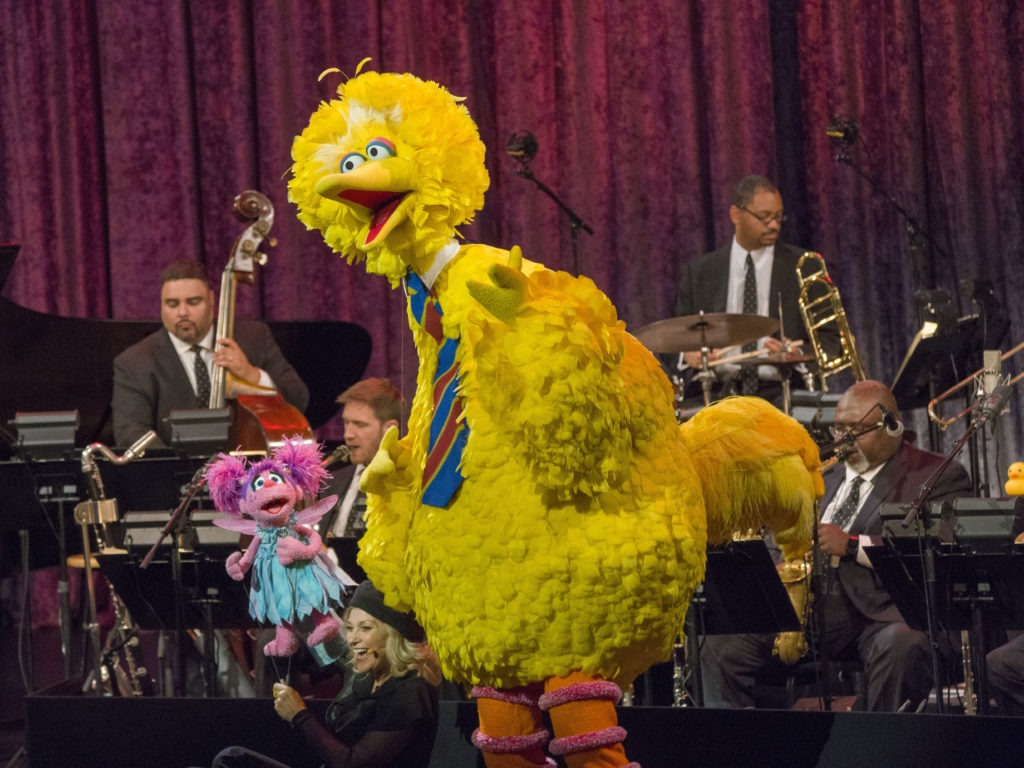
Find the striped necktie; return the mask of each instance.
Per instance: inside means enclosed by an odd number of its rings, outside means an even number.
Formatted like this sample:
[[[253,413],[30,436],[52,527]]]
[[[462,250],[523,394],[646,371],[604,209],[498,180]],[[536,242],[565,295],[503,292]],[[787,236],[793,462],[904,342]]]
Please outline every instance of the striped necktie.
[[[468,436],[468,428],[463,417],[463,405],[458,393],[460,382],[456,351],[459,340],[443,337],[441,318],[443,313],[440,304],[418,276],[410,271],[406,277],[406,295],[414,318],[439,344],[437,365],[433,386],[433,400],[434,408],[430,424],[428,448],[423,477],[422,501],[432,506],[443,507],[447,505],[462,483],[463,477],[460,470],[461,459]]]

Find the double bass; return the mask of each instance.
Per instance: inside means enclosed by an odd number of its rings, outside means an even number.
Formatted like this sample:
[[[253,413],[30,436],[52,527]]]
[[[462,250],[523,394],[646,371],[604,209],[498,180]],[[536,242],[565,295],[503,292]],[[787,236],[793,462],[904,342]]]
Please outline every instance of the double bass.
[[[276,390],[237,378],[223,367],[215,365],[212,376],[209,409],[222,409],[230,403],[229,445],[243,450],[267,451],[296,436],[312,441],[316,436],[302,412],[286,401]],[[274,223],[274,207],[266,196],[256,190],[245,190],[234,199],[234,212],[239,219],[251,222],[235,241],[230,257],[222,275],[219,307],[215,339],[233,337],[236,289],[239,282],[254,283],[256,266],[264,266],[268,257],[259,249]]]

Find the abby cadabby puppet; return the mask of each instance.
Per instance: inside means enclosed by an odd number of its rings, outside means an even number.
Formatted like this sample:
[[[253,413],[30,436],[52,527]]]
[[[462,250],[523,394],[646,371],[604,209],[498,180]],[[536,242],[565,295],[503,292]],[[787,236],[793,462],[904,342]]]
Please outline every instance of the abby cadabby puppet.
[[[251,463],[224,453],[207,469],[205,476],[215,508],[228,516],[214,521],[217,526],[254,537],[244,551],[233,552],[225,562],[229,577],[240,582],[250,568],[249,613],[257,621],[276,625],[275,637],[263,648],[266,656],[290,656],[298,650],[301,633],[311,649],[339,636],[340,624],[332,612],[332,604],[339,603],[345,588],[356,584],[324,554],[321,538],[312,526],[338,501],[336,496],[315,500],[328,473],[322,466],[319,446],[297,438],[282,443],[267,457]]]

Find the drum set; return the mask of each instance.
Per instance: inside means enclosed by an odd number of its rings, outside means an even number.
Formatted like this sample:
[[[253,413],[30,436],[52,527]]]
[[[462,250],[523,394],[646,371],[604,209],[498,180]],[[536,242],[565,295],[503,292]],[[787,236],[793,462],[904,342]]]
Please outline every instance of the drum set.
[[[652,352],[662,354],[700,353],[700,365],[695,367],[694,379],[700,382],[705,406],[712,402],[712,388],[717,378],[715,367],[730,364],[740,366],[771,366],[778,369],[782,387],[782,410],[787,414],[791,413],[790,383],[792,368],[815,360],[814,355],[805,354],[799,350],[799,343],[788,342],[789,347],[777,352],[767,352],[762,349],[741,352],[712,360],[711,355],[714,349],[737,348],[779,331],[779,320],[759,315],[731,313],[700,313],[699,314],[665,319],[646,325],[634,332],[634,336]],[[693,414],[684,409],[676,408],[681,421]],[[677,387],[677,406],[681,401],[680,382],[674,381]]]

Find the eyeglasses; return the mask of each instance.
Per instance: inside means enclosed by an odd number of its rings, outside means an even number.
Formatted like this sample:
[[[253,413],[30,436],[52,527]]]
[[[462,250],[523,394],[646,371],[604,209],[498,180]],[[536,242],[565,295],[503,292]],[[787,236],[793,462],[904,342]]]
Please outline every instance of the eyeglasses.
[[[783,212],[780,212],[772,214],[766,213],[762,214],[756,213],[741,205],[735,206],[753,217],[763,224],[767,225],[773,221],[781,224],[786,221],[787,217]]]

